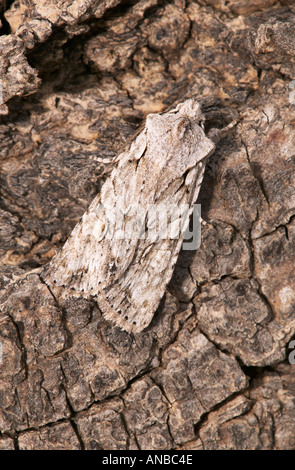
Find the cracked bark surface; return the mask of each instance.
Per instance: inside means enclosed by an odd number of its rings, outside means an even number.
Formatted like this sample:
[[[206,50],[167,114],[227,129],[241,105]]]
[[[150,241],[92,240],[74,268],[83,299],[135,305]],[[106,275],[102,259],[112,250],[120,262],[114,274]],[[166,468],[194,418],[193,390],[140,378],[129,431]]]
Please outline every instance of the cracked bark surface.
[[[287,362],[287,344],[295,333],[295,218],[295,107],[290,101],[290,80],[295,79],[294,42],[295,9],[288,0],[172,1],[86,1],[21,0],[0,3],[0,72],[3,88],[0,129],[0,337],[3,359],[0,365],[0,449],[295,449],[293,366]],[[133,336],[105,321],[96,303],[72,297],[61,290],[52,293],[39,276],[40,270],[60,248],[102,184],[112,160],[150,112],[158,112],[189,97],[200,99],[206,118],[206,128],[221,127],[236,119],[238,125],[223,138],[209,161],[198,202],[202,204],[202,244],[197,252],[181,252],[171,283],[149,329]]]

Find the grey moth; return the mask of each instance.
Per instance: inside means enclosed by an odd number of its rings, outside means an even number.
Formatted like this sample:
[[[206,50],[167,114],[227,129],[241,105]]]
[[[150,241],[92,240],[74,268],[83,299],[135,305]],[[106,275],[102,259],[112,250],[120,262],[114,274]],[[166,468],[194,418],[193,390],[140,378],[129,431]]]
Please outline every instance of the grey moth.
[[[62,249],[54,257],[42,274],[43,279],[50,287],[59,286],[72,290],[87,298],[94,297],[105,318],[129,332],[140,332],[149,325],[171,278],[183,240],[183,234],[187,225],[199,192],[203,177],[207,158],[215,149],[214,143],[206,136],[201,125],[204,119],[198,101],[189,99],[168,112],[160,114],[148,114],[144,127],[129,147],[116,158],[114,169],[80,221],[75,227]],[[182,215],[183,226],[179,228],[179,212],[175,215],[180,207],[185,208]]]

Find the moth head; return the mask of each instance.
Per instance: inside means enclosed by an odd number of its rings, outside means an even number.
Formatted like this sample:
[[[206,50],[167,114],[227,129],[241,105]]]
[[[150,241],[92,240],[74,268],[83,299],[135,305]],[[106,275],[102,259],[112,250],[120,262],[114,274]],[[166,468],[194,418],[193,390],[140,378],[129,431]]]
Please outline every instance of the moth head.
[[[202,127],[202,122],[204,119],[199,103],[194,100],[190,99],[180,104],[176,108],[164,114],[151,114],[147,116],[146,123],[146,134],[150,157],[159,167],[166,168],[173,173],[175,177],[183,175],[186,171],[211,154],[215,147],[213,143],[206,136]]]
[[[178,105],[168,113],[163,114],[148,114],[146,121],[146,126],[147,132],[153,135],[166,136],[171,132],[172,132],[174,138],[182,138],[187,130],[189,129],[192,123],[197,124],[202,126],[204,119],[200,105],[197,101],[190,99]]]
[[[201,106],[200,105],[197,101],[192,99],[189,99],[184,102],[177,105],[175,109],[170,112],[178,115],[178,117],[184,117],[188,118],[188,119],[200,124],[204,121],[204,116],[201,110]]]

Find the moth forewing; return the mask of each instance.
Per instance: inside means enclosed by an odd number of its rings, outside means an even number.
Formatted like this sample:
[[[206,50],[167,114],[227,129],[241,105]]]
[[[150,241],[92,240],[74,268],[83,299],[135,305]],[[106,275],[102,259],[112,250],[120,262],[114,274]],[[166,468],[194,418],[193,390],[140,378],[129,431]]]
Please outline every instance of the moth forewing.
[[[74,291],[84,296],[94,296],[105,317],[128,332],[139,332],[149,325],[171,278],[182,243],[185,230],[203,179],[206,158],[214,151],[214,144],[205,135],[199,124],[203,119],[199,104],[193,100],[187,100],[168,113],[148,115],[145,126],[128,149],[116,158],[117,165],[76,227],[60,252],[55,255],[48,267],[42,274],[44,281],[52,286],[57,285]],[[177,234],[176,228],[177,217],[169,212],[172,207],[186,207],[186,221]]]

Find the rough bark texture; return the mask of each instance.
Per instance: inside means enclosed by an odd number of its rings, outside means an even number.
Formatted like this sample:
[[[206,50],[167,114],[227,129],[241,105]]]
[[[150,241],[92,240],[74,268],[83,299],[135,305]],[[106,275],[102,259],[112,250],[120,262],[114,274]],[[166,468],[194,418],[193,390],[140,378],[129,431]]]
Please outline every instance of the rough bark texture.
[[[1,22],[0,51],[0,73],[3,90],[0,130],[0,340],[3,348],[0,369],[0,449],[295,449],[295,399],[293,366],[286,359],[288,342],[295,333],[295,133],[295,99],[288,86],[295,77],[294,43],[295,11],[291,1],[259,0],[89,1],[20,0],[14,3],[0,1]],[[128,334],[104,320],[98,304],[51,292],[38,275],[41,269],[59,249],[99,189],[110,162],[141,123],[147,113],[160,111],[189,97],[200,99],[206,116],[206,128],[221,127],[236,119],[239,123],[220,143],[208,163],[199,201],[206,224],[202,230],[202,247],[196,252],[181,252],[171,283],[150,327],[140,334]]]

